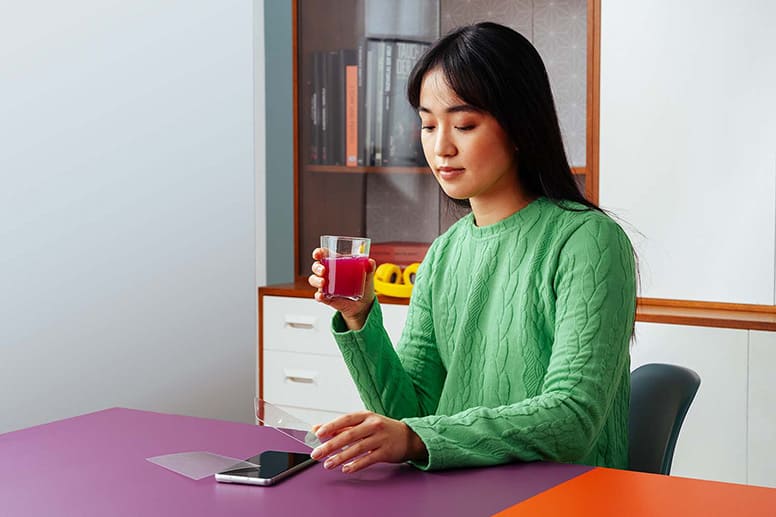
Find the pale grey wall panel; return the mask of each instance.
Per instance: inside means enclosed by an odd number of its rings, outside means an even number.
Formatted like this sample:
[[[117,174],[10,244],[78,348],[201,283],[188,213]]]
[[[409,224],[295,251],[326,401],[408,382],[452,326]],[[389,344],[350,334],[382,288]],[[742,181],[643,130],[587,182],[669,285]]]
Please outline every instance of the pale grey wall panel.
[[[255,257],[253,133],[252,0],[222,2],[118,1],[77,0],[65,3],[43,0],[27,2],[3,2],[0,24],[0,324],[0,432],[115,405],[250,421],[255,380]]]
[[[612,210],[631,225],[630,233],[639,254],[643,297],[763,304],[774,303],[774,218],[776,214],[776,93],[776,34],[771,23],[776,17],[776,4],[770,1],[726,2],[652,0],[602,3],[600,150],[600,204]]]

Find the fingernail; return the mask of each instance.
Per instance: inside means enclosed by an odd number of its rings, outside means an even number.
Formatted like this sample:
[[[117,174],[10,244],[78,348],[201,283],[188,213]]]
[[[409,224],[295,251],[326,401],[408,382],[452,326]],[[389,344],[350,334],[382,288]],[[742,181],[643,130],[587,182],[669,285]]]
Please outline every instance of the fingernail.
[[[350,465],[348,464],[346,464],[346,465],[342,467],[342,472],[345,473],[349,473],[351,470],[352,469]]]
[[[329,469],[331,469],[334,465],[333,466],[334,461],[332,459],[328,459],[324,464],[324,468]]]
[[[318,460],[321,455],[319,448],[315,448],[311,453],[311,456],[312,458]]]
[[[317,274],[321,274],[323,270],[323,267],[321,265],[317,265],[315,269]]]

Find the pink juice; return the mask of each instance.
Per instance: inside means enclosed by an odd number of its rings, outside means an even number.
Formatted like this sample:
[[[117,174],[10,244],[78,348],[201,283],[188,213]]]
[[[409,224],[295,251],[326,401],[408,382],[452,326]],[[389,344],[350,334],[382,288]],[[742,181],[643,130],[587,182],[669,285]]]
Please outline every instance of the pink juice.
[[[328,277],[325,288],[325,293],[334,296],[340,296],[355,299],[360,299],[363,295],[368,264],[368,257],[364,256],[346,256],[332,258],[326,257],[321,260],[322,265],[326,268],[327,276]]]

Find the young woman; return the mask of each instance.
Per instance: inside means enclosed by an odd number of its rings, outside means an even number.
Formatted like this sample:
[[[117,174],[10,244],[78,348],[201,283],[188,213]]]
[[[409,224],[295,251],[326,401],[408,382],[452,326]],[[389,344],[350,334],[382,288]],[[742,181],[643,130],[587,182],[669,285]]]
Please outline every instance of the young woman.
[[[538,53],[526,39],[509,28],[492,23],[482,23],[457,29],[436,43],[417,63],[408,83],[408,97],[422,119],[421,141],[428,164],[444,192],[454,200],[470,203],[471,212],[433,242],[418,272],[403,333],[395,351],[383,327],[370,273],[367,292],[361,301],[323,297],[326,272],[320,263],[321,249],[316,249],[309,284],[319,289],[314,298],[338,310],[333,320],[334,334],[368,411],[345,415],[315,429],[325,443],[313,451],[313,458],[326,458],[325,467],[354,472],[376,462],[410,462],[423,469],[489,465],[515,461],[546,460],[628,468],[629,345],[635,314],[635,264],[631,245],[622,228],[579,193],[565,155],[547,74]]]

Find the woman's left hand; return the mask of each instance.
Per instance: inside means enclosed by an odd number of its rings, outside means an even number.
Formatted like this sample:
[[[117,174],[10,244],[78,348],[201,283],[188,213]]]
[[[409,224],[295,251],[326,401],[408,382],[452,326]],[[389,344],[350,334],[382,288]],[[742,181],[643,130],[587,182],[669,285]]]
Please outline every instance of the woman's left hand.
[[[397,463],[412,460],[421,460],[427,457],[426,447],[415,432],[404,423],[375,413],[364,411],[341,416],[321,426],[316,426],[313,430],[320,440],[329,440],[312,451],[312,457],[317,460],[331,455],[324,463],[324,468],[331,469],[343,465],[342,472],[352,473],[379,462]]]

